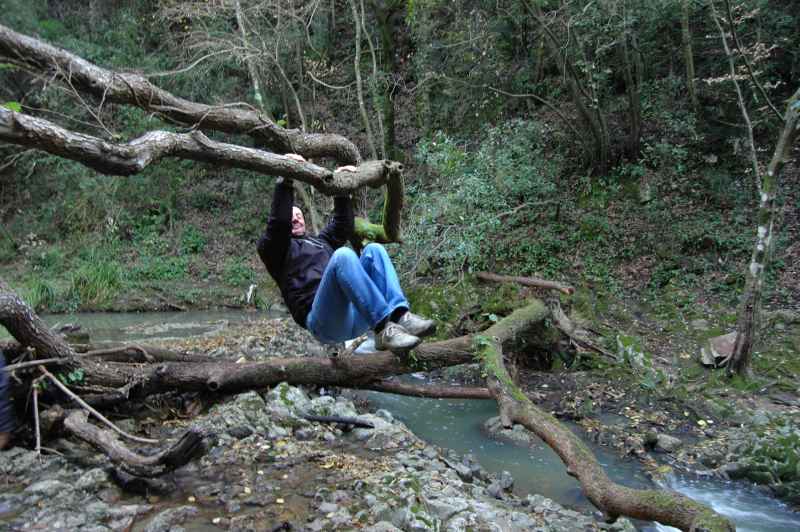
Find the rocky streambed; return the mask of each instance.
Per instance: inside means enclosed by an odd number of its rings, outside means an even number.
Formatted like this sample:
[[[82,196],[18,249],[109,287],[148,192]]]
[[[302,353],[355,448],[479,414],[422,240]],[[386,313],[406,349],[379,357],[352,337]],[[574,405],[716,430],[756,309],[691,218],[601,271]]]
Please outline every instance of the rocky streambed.
[[[541,496],[516,497],[508,491],[513,481],[510,476],[492,477],[473,462],[425,444],[386,411],[359,414],[350,400],[326,395],[310,398],[302,390],[283,384],[263,395],[252,391],[233,397],[190,422],[210,433],[207,455],[166,478],[150,483],[128,483],[125,491],[104,457],[75,444],[59,443],[70,456],[39,455],[19,447],[0,453],[0,473],[4,487],[0,500],[0,526],[12,530],[143,530],[150,532],[173,530],[338,530],[502,530],[506,531],[599,529],[632,530],[632,525],[624,519],[613,525],[597,524],[592,517],[568,510]],[[324,425],[304,420],[303,414],[352,417],[374,424],[374,429]],[[175,421],[158,429],[162,437],[178,436],[189,421]]]
[[[33,451],[17,447],[0,453],[0,528],[10,530],[130,530],[151,532],[173,530],[449,530],[556,531],[589,530],[635,530],[631,523],[623,518],[613,525],[601,524],[590,515],[569,510],[540,495],[516,496],[511,489],[514,481],[511,473],[490,474],[472,459],[424,443],[387,410],[359,411],[350,399],[321,389],[312,394],[284,383],[270,390],[245,393],[223,399],[202,397],[185,398],[183,407],[167,417],[163,409],[148,415],[119,421],[125,428],[166,440],[178,437],[190,424],[207,432],[207,453],[199,459],[163,478],[148,482],[118,474],[102,454],[66,439],[48,443],[53,449],[38,457]],[[281,319],[241,325],[228,334],[182,341],[180,347],[221,357],[236,356],[245,360],[318,351],[310,337]],[[307,421],[304,416],[308,415],[354,417],[374,425],[372,429]]]

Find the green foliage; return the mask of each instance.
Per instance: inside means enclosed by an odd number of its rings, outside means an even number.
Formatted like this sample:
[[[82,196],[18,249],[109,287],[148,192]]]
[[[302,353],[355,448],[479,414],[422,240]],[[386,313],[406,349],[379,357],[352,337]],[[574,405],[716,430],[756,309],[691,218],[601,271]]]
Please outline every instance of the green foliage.
[[[234,286],[242,286],[252,282],[256,276],[253,270],[243,258],[230,258],[224,264],[222,277],[224,282],[229,285]]]
[[[139,261],[131,270],[131,277],[136,280],[141,281],[163,281],[176,280],[185,278],[188,273],[188,267],[189,261],[187,257],[183,256],[178,257],[145,255],[141,257]]]
[[[417,159],[431,169],[448,191],[411,208],[420,219],[415,232],[406,234],[422,274],[433,273],[448,275],[490,268],[497,262],[516,259],[525,253],[518,252],[523,248],[529,249],[528,239],[522,236],[517,240],[496,240],[514,231],[525,231],[526,222],[546,208],[540,205],[553,199],[556,190],[555,181],[561,164],[558,157],[545,157],[542,127],[532,122],[514,121],[488,130],[485,139],[473,153],[465,145],[441,133],[419,143]],[[522,271],[531,271],[543,266],[535,258],[519,264]],[[409,189],[410,196],[420,192]],[[403,260],[409,260],[404,248]],[[494,240],[492,247],[485,244]]]
[[[206,238],[194,225],[188,225],[184,227],[181,239],[181,251],[186,254],[194,254],[202,252],[206,245]]]
[[[31,260],[34,272],[41,275],[51,275],[61,273],[64,269],[66,258],[62,249],[57,246],[52,246],[33,256]]]
[[[56,375],[59,380],[66,385],[72,385],[81,384],[84,379],[84,369],[79,368],[67,373],[60,372],[56,374]]]
[[[93,254],[93,260],[85,262],[72,274],[68,296],[80,306],[95,306],[110,302],[117,294],[123,283],[124,277],[122,268],[118,262]]]
[[[56,290],[52,283],[42,278],[36,278],[28,282],[23,293],[23,298],[33,309],[38,311],[50,309],[56,305],[57,299],[57,295]]]

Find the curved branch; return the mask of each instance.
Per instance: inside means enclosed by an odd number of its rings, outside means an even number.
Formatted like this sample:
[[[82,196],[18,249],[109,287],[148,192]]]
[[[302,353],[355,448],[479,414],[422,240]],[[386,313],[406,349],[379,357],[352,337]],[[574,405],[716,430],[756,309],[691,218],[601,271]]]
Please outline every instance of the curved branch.
[[[357,147],[345,137],[332,134],[308,134],[298,130],[282,128],[273,122],[264,114],[248,106],[233,106],[200,104],[176,96],[152,84],[145,76],[134,73],[120,73],[104,69],[76,55],[38,40],[16,32],[0,24],[0,56],[27,69],[44,74],[67,84],[70,88],[87,93],[108,102],[135,106],[158,115],[171,122],[201,129],[248,135],[258,140],[260,144],[278,153],[299,153],[308,158],[333,158],[340,164],[358,164],[361,158]]]
[[[390,173],[402,171],[403,164],[389,161],[370,161],[360,165],[352,172],[334,172],[309,162],[300,162],[288,157],[256,149],[211,140],[201,132],[177,133],[162,131],[149,132],[127,143],[115,143],[85,134],[70,131],[46,120],[0,107],[0,140],[45,151],[52,154],[77,161],[104,174],[126,176],[139,173],[149,165],[167,157],[173,157],[251,170],[267,175],[287,177],[310,184],[325,194],[332,195],[349,193],[363,186],[378,187],[383,185]]]
[[[731,531],[736,530],[731,523],[708,507],[678,493],[656,490],[642,490],[625,487],[610,480],[590,449],[571,431],[551,415],[537,407],[517,386],[510,377],[503,360],[502,342],[514,336],[528,324],[539,321],[548,314],[546,307],[540,302],[536,302],[515,312],[475,338],[475,349],[488,375],[489,388],[499,407],[501,420],[505,426],[510,427],[517,423],[532,431],[557,453],[567,468],[567,472],[578,480],[590,501],[612,521],[621,515],[649,521],[654,521],[688,531]]]
[[[102,451],[115,463],[127,472],[136,476],[147,477],[155,477],[176,469],[187,463],[194,457],[203,452],[203,434],[194,429],[188,431],[174,444],[168,448],[156,454],[147,456],[141,455],[132,451],[119,441],[115,434],[95,426],[88,422],[88,412],[77,410],[67,416],[63,425],[73,434]]]

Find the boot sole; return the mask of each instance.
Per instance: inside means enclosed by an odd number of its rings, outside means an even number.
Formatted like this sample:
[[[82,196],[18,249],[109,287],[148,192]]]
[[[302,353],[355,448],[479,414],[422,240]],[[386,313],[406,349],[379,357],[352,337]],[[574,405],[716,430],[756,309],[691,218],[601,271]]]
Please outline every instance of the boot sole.
[[[406,329],[408,333],[418,337],[421,338],[427,337],[433,335],[436,331],[437,327],[435,323],[432,326],[422,331],[423,332],[416,333]]]
[[[386,346],[382,346],[380,347],[376,346],[376,351],[389,351],[396,354],[399,353],[406,353],[412,350],[422,343],[420,338],[420,340],[413,344],[408,347],[401,347],[393,348]]]

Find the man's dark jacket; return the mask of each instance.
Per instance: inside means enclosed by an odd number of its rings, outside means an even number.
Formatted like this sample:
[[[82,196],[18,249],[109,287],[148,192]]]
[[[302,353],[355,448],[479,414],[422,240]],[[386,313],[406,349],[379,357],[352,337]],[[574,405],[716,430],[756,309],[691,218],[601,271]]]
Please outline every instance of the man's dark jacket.
[[[336,197],[333,220],[316,236],[293,237],[291,224],[292,210],[294,203],[294,190],[292,184],[279,183],[275,189],[266,228],[258,243],[257,248],[260,258],[279,287],[284,300],[296,322],[305,328],[307,316],[310,310],[324,271],[334,251],[346,244],[354,229],[354,217],[350,199],[346,197]]]

